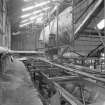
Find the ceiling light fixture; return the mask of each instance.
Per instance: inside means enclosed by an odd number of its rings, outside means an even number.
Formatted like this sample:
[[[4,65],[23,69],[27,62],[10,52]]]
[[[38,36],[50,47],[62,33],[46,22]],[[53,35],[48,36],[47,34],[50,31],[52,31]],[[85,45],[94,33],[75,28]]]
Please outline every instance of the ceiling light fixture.
[[[25,0],[23,1],[28,2],[33,1],[31,0]]]
[[[40,14],[29,18],[30,20],[34,20],[39,17],[43,17],[44,13],[42,13]]]
[[[21,18],[25,18],[31,15],[29,12],[28,14],[22,15]]]
[[[24,23],[30,20],[28,19],[24,19],[26,20],[21,21],[21,23]]]
[[[39,13],[45,12],[47,10],[51,8],[49,7],[45,7],[45,8],[35,11],[31,13],[26,14],[20,17],[23,18],[27,18],[33,15],[35,15]]]
[[[31,7],[27,7],[21,10],[24,11],[22,12],[27,11],[35,8],[33,7],[35,6],[29,6]]]
[[[97,25],[98,29],[100,29],[100,30],[104,28],[105,28],[105,19],[102,19]]]
[[[43,18],[44,13],[43,15],[43,13],[38,15],[28,18],[30,19],[23,20],[21,23],[22,25],[19,26],[22,27],[22,26],[30,24],[30,22],[34,22],[37,18]]]
[[[29,7],[28,7],[22,9],[23,13],[24,11],[28,11],[36,8],[39,7],[46,5],[51,2],[49,1],[45,1],[47,2],[43,2]]]
[[[51,7],[46,7],[42,9],[34,12],[31,14],[35,14],[34,15],[38,13],[44,12],[50,8]]]

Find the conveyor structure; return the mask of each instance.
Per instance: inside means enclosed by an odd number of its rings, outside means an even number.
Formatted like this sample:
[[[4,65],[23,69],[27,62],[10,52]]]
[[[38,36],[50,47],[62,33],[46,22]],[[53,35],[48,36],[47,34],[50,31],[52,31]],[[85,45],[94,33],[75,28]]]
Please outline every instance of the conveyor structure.
[[[60,64],[56,62],[47,60],[48,59],[42,58],[32,58],[26,61],[24,61],[24,62],[28,69],[31,75],[33,83],[34,83],[35,87],[37,87],[41,95],[43,101],[45,105],[49,105],[49,103],[52,105],[54,104],[53,103],[51,100],[52,100],[56,102],[54,105],[59,105],[59,103],[60,101],[60,105],[100,105],[104,105],[105,101],[105,73],[92,71],[88,68],[81,66],[72,65],[72,67],[69,63],[67,64]],[[57,99],[53,100],[54,95],[56,97],[57,94]],[[58,101],[56,100],[59,100],[59,102]]]

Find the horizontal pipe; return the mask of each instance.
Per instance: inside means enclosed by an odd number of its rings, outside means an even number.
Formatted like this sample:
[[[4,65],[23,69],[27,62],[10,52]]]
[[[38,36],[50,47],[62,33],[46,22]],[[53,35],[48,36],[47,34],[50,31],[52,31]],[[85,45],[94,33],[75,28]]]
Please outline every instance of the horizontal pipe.
[[[78,74],[85,77],[91,78],[98,81],[103,82],[105,83],[105,78],[103,78],[97,77],[89,73],[88,73],[81,71],[71,68],[63,66],[59,64],[57,64],[48,60],[41,58],[37,58],[40,60],[55,66],[68,71]]]
[[[76,76],[64,76],[60,77],[57,77],[49,78],[49,80],[56,81],[60,81],[69,80],[78,79],[80,77]]]

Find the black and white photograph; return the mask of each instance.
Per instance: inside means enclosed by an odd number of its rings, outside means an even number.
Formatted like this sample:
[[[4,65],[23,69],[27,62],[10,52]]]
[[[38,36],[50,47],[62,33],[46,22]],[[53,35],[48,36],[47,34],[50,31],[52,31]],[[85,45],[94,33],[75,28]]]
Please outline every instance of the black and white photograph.
[[[0,105],[105,105],[105,0],[0,0]]]

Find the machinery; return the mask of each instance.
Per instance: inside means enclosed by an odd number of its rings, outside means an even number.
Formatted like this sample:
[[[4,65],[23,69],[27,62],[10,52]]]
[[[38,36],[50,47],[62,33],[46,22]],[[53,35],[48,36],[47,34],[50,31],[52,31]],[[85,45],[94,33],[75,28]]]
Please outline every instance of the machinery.
[[[45,50],[46,55],[50,57],[50,59],[53,59],[54,55],[58,55],[58,48],[56,47],[57,45],[56,39],[56,35],[54,34],[50,34],[49,39],[49,43],[47,44],[46,42],[45,46],[46,52]]]
[[[104,105],[105,101],[105,76],[104,72],[99,72],[93,71],[87,67],[72,65],[68,62],[69,63],[65,63],[59,64],[59,62],[52,62],[48,60],[41,58],[32,58],[34,59],[29,59],[26,61],[24,61],[25,64],[29,71],[32,78],[32,80],[35,86],[39,91],[41,95],[41,99],[43,100],[44,105],[50,105],[48,104],[55,105],[94,105]],[[56,100],[55,98],[56,96]]]

